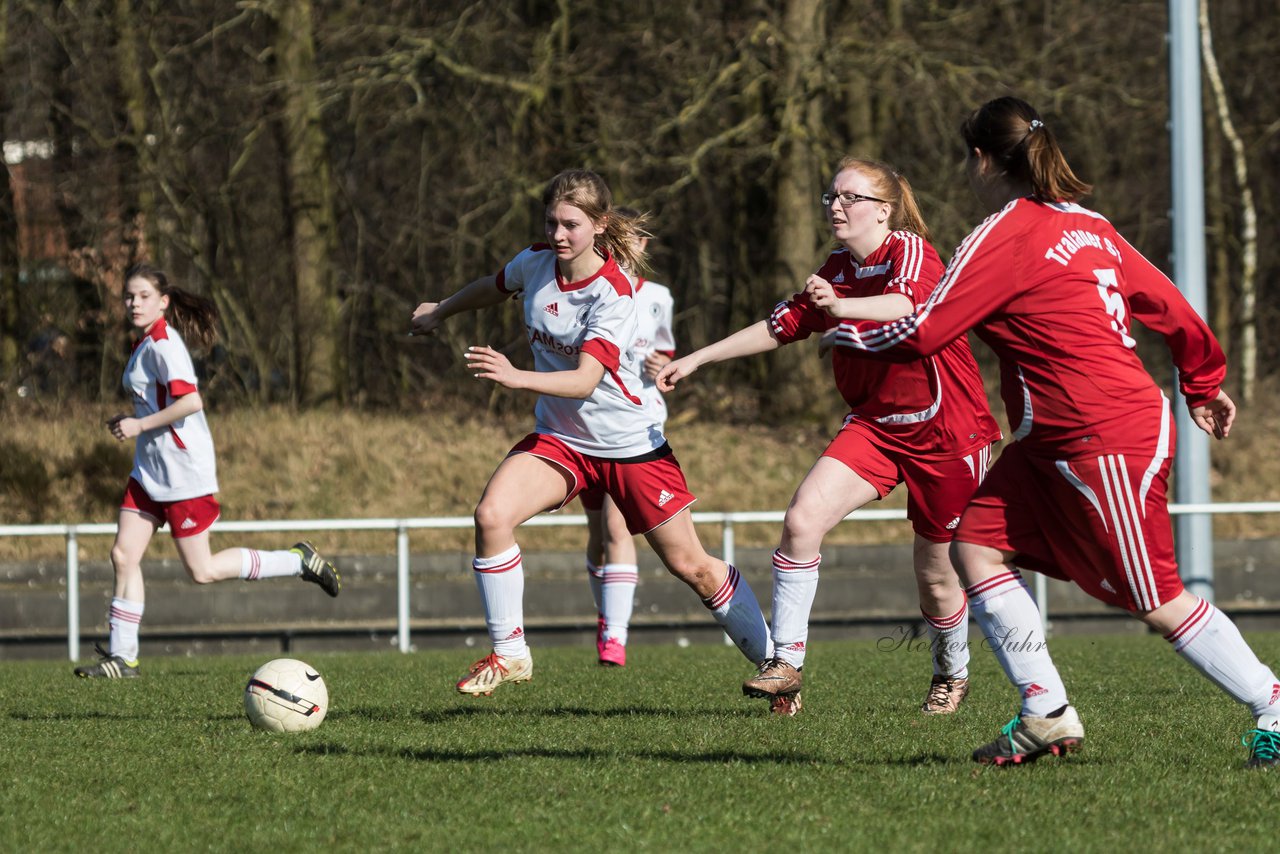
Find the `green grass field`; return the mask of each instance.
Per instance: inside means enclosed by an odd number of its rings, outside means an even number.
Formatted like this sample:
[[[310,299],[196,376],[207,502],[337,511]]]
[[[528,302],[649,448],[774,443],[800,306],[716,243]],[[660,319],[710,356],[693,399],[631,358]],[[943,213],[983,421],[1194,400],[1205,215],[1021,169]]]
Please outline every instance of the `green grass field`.
[[[1015,710],[1015,697],[986,650],[974,650],[973,691],[959,715],[934,720],[917,714],[930,667],[924,651],[880,652],[872,642],[822,642],[811,645],[803,714],[793,719],[771,718],[763,701],[743,699],[738,686],[751,670],[733,649],[720,646],[633,646],[626,670],[598,668],[589,648],[535,648],[535,680],[481,699],[458,696],[451,685],[474,657],[463,651],[398,654],[298,654],[323,673],[332,698],[328,718],[316,732],[282,737],[253,731],[242,714],[242,686],[262,657],[144,658],[142,680],[81,682],[64,662],[0,663],[0,851],[609,850],[1087,850],[1270,849],[1280,772],[1245,772],[1239,736],[1250,727],[1249,715],[1192,670],[1156,636],[1058,638],[1053,651],[1086,725],[1086,744],[1079,755],[1016,769],[984,768],[969,762],[971,748],[993,737]],[[1280,663],[1280,633],[1250,636],[1263,660]]]

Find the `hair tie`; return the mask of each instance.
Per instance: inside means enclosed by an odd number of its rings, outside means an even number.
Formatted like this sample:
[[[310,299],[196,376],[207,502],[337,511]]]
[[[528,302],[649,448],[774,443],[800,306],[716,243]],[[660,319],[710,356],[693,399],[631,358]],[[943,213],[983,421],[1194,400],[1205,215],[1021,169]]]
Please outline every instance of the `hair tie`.
[[[1038,119],[1032,119],[1029,125],[1029,133],[1036,130],[1038,128],[1043,127],[1043,122]]]

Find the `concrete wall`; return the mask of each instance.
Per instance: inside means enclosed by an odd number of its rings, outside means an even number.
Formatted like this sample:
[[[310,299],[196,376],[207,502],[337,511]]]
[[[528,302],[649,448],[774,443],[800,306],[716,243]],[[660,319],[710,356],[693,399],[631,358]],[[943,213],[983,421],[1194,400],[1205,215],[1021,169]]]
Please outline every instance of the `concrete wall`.
[[[316,587],[291,578],[199,586],[190,582],[175,559],[145,563],[147,585],[142,640],[147,655],[318,649],[393,649],[396,641],[396,585],[394,556],[335,556],[345,586],[341,597],[332,600]],[[834,546],[825,550],[811,637],[906,637],[921,630],[909,546]],[[0,566],[0,659],[66,657],[66,588],[63,562]],[[415,646],[487,646],[483,618],[468,552],[417,554],[412,559],[411,619]],[[580,553],[530,553],[526,553],[526,628],[535,643],[590,644],[594,638],[595,614]],[[1220,541],[1215,547],[1218,605],[1240,619],[1243,628],[1280,628],[1280,541]],[[642,547],[632,642],[718,641],[722,636],[694,593],[666,573],[652,553]],[[1145,631],[1140,623],[1091,599],[1070,585],[1050,580],[1049,611],[1052,632]],[[91,657],[93,640],[104,638],[113,576],[106,562],[89,562],[81,566],[81,656]],[[738,568],[751,584],[767,614],[771,595],[770,549],[738,549]]]

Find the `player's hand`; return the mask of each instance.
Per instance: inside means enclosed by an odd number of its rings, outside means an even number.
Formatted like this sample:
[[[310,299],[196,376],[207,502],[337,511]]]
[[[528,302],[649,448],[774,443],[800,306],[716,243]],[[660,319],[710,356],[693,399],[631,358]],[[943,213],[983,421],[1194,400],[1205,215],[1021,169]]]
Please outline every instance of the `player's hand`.
[[[506,356],[489,346],[470,346],[464,354],[468,368],[476,378],[490,380],[508,388],[518,388],[517,379],[521,372],[512,365]]]
[[[1200,406],[1190,407],[1190,413],[1193,421],[1200,429],[1220,440],[1228,437],[1236,412],[1236,406],[1225,392],[1220,389],[1217,398],[1207,404]]]
[[[119,442],[136,437],[142,432],[141,423],[139,419],[120,414],[113,417],[106,422],[108,429]]]
[[[833,316],[837,316],[835,310],[840,302],[831,283],[815,274],[810,276],[806,281],[804,292],[813,306],[824,311]]]
[[[654,351],[645,358],[643,365],[643,374],[647,379],[655,380],[662,368],[673,360],[665,354]]]
[[[433,334],[439,327],[444,319],[438,316],[439,303],[426,302],[419,305],[412,314],[410,336],[421,336]]]
[[[659,390],[663,392],[672,391],[677,383],[682,379],[697,371],[698,366],[690,357],[686,356],[669,362],[659,370],[655,377],[656,384]]]
[[[818,349],[818,354],[820,358],[826,357],[834,348],[837,335],[840,327],[836,326],[828,330],[819,338]]]

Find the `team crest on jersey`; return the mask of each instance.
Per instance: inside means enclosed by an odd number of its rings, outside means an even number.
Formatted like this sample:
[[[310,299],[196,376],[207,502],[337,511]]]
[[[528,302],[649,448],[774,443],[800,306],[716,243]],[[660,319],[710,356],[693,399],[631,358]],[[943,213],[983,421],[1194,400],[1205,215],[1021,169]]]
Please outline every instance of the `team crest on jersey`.
[[[586,326],[590,315],[590,307],[586,306],[581,309],[577,316],[576,320],[577,326]]]

